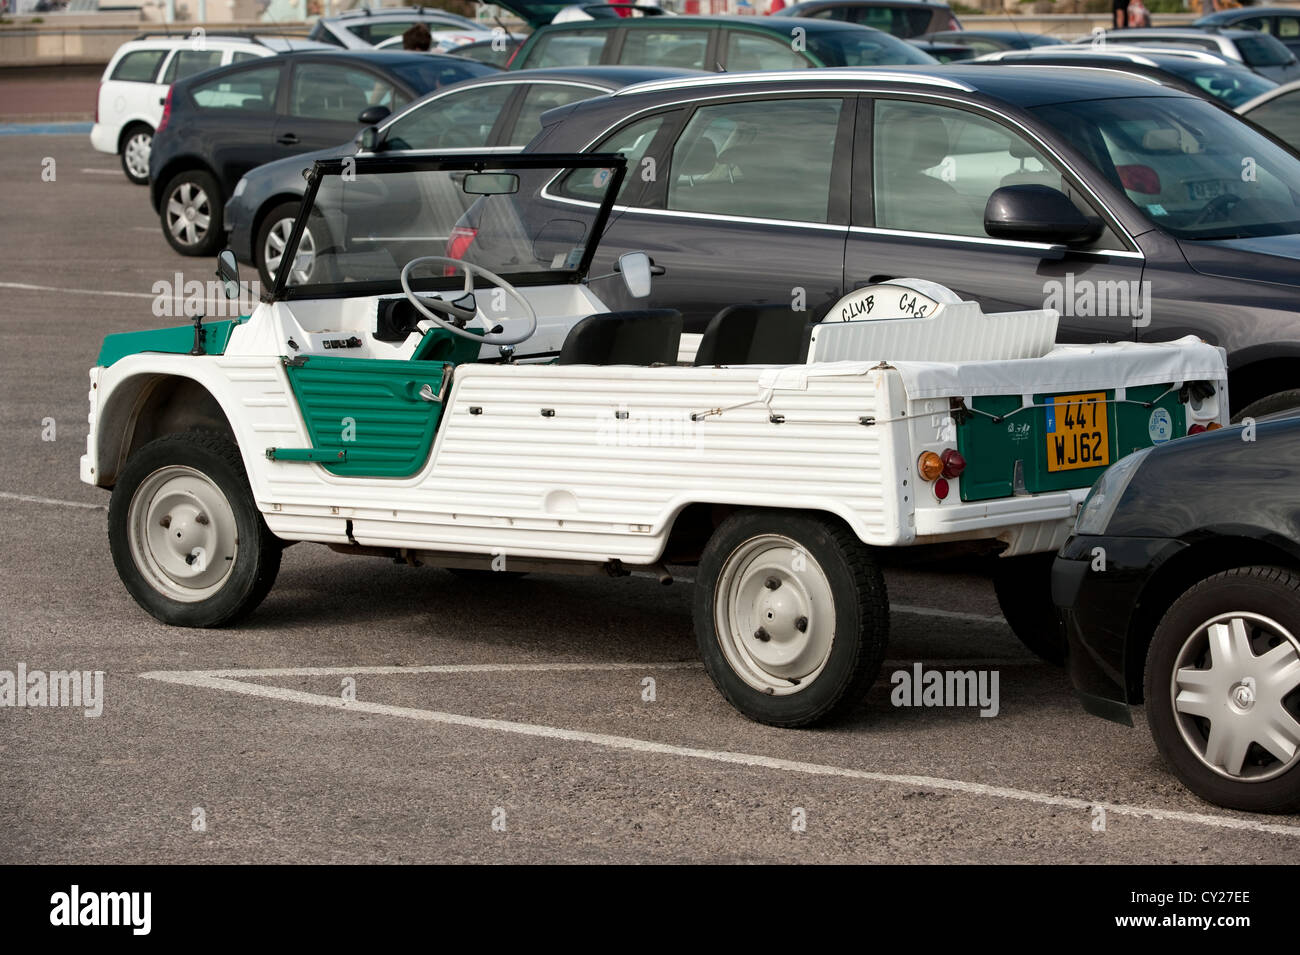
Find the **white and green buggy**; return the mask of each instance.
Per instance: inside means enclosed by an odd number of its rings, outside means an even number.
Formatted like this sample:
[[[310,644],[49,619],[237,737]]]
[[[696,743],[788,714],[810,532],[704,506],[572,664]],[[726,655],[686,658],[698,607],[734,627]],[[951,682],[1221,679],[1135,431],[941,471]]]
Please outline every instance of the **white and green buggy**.
[[[670,566],[695,565],[695,626],[700,654],[720,692],[747,717],[786,727],[812,724],[863,697],[884,659],[890,619],[879,549],[984,540],[1012,559],[1056,550],[1097,474],[1127,452],[1225,420],[1223,354],[1193,339],[1160,345],[1057,346],[1055,312],[988,314],[938,285],[913,279],[853,292],[804,338],[806,316],[758,308],[711,323],[700,341],[682,337],[681,315],[668,308],[610,312],[597,294],[602,283],[622,283],[633,297],[648,294],[653,264],[636,252],[621,257],[619,275],[586,275],[626,169],[619,156],[486,156],[364,158],[316,163],[277,286],[246,317],[108,337],[90,379],[90,427],[81,479],[112,491],[108,523],[112,553],[122,581],[141,607],[169,625],[223,627],[252,612],[271,590],[286,545],[311,541],[345,553],[455,569],[489,587],[530,571],[671,576]],[[583,176],[605,192],[588,217],[556,220],[526,200],[547,182]],[[1046,581],[1025,591],[1021,638],[1045,646]],[[753,353],[746,338],[793,342],[778,353]],[[298,258],[297,240],[310,220],[314,261]],[[770,322],[799,324],[798,334],[772,337]],[[692,358],[728,352],[752,356],[736,363]],[[234,259],[222,256],[221,275],[235,282]]]

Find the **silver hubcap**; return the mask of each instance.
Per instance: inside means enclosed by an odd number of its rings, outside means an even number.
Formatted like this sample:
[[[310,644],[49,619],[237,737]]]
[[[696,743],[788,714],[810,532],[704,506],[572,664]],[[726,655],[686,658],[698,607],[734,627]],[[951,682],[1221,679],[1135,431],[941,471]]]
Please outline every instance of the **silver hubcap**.
[[[263,261],[270,279],[275,280],[295,223],[295,218],[286,217],[274,223],[268,233],[263,250]],[[300,284],[305,283],[309,280],[314,262],[315,252],[314,240],[310,228],[305,228],[300,240],[288,282]]]
[[[1236,780],[1255,782],[1271,779],[1289,770],[1300,758],[1300,693],[1300,641],[1275,620],[1245,611],[1219,615],[1199,627],[1186,641],[1177,658],[1172,679],[1172,696],[1175,718],[1185,742],[1201,762],[1220,775]]]
[[[133,135],[126,142],[123,153],[126,166],[132,175],[138,178],[147,178],[152,138],[152,134],[140,132]]]
[[[171,466],[157,470],[144,480],[131,500],[127,518],[130,552],[137,567],[155,589],[175,601],[198,602],[218,592],[232,572],[238,552],[238,535],[234,513],[224,494],[207,476],[189,467]]]
[[[193,182],[182,182],[168,198],[166,206],[167,227],[175,240],[184,245],[194,245],[200,243],[207,234],[211,219],[211,206],[207,194]]]
[[[801,691],[821,674],[829,658],[835,630],[835,610],[831,587],[821,567],[794,541],[781,535],[764,535],[747,540],[729,557],[720,574],[715,603],[715,624],[723,652],[732,670],[753,688],[772,695],[788,695]]]

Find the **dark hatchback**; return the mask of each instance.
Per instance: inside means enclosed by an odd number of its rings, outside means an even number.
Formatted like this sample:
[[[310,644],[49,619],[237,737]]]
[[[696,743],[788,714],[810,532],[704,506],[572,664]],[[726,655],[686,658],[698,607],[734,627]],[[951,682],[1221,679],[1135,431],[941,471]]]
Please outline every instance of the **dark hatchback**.
[[[295,52],[206,72],[169,87],[163,117],[154,136],[149,168],[152,206],[159,214],[164,235],[175,250],[187,255],[211,255],[222,241],[222,208],[239,178],[258,164],[339,143],[349,138],[362,126],[381,121],[391,112],[436,89],[477,76],[499,72],[496,68],[467,59],[411,52],[323,51]]]
[[[846,291],[893,277],[919,276],[939,282],[992,311],[1058,307],[1061,341],[1166,340],[1193,333],[1228,350],[1235,409],[1300,386],[1300,158],[1206,100],[1111,71],[1055,67],[954,66],[713,76],[634,87],[545,114],[531,152],[623,152],[631,166],[593,272],[612,271],[617,253],[644,249],[661,269],[648,302],[610,301],[611,308],[671,306],[684,312],[687,332],[699,333],[718,310],[735,303],[784,303],[819,321]],[[579,233],[592,206],[586,185],[578,181],[547,183],[519,202],[522,215],[547,219],[557,236]],[[460,250],[493,268],[486,233]],[[1256,182],[1243,182],[1243,155],[1254,158]]]
[[[1145,702],[1147,723],[1165,760],[1189,789],[1212,803],[1249,811],[1274,812],[1300,810],[1300,515],[1295,488],[1300,478],[1300,418],[1256,421],[1174,441],[1123,458],[1103,474],[1080,511],[1075,533],[1063,547],[1053,568],[1052,593],[1066,621],[1071,677],[1086,710],[1131,725],[1130,705]]]

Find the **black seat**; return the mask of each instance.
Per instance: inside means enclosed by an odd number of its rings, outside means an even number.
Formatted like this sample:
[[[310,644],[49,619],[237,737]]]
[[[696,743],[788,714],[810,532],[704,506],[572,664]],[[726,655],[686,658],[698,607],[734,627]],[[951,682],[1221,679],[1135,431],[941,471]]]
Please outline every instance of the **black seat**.
[[[797,312],[785,305],[758,305],[742,304],[729,306],[718,313],[709,323],[704,332],[694,360],[694,365],[800,364],[807,360],[811,327],[806,312]]]
[[[674,309],[647,309],[594,314],[582,319],[569,330],[556,364],[629,365],[676,364],[683,324],[681,313]]]

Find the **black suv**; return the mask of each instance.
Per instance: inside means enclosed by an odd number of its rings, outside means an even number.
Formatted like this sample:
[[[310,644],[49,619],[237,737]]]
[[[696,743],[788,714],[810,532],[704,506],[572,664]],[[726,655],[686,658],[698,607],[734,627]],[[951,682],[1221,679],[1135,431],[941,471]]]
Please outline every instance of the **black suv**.
[[[210,71],[174,84],[168,90],[162,119],[154,135],[149,164],[151,201],[160,218],[164,236],[175,250],[186,255],[211,255],[223,240],[222,210],[236,183],[251,168],[273,160],[337,144],[350,138],[361,126],[379,122],[391,112],[436,89],[471,77],[497,72],[494,67],[461,58],[412,52],[365,52],[323,51],[285,54]]]

